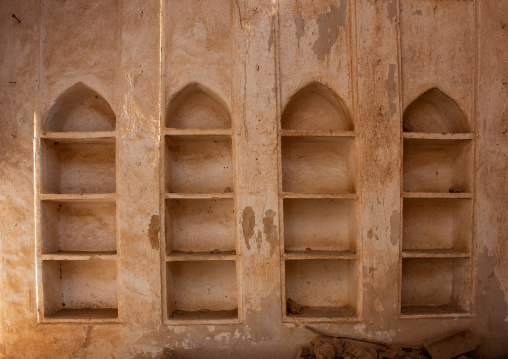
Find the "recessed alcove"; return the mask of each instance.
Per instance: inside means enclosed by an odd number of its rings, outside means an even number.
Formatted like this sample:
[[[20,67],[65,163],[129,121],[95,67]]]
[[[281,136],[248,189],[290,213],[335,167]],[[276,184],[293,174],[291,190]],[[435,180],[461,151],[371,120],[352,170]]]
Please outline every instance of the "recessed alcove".
[[[470,140],[439,140],[405,139],[403,151],[403,184],[404,192],[436,192],[447,193],[451,191],[456,192],[468,193],[472,191],[472,166],[473,160],[472,153],[472,144]]]
[[[170,320],[209,320],[234,319],[238,317],[238,309],[236,267],[235,261],[183,261],[167,263],[166,274],[168,316]]]
[[[231,128],[231,118],[226,103],[217,95],[210,90],[199,84],[194,83],[187,86],[170,99],[168,109],[166,115],[166,127],[170,128],[187,129],[226,129]]]
[[[41,228],[42,241],[41,246],[43,254],[52,253],[86,252],[103,253],[107,253],[111,254],[116,253],[116,204],[112,202],[64,201],[50,200],[45,200],[41,202]]]
[[[291,298],[302,306],[302,313],[298,314],[287,313],[286,316],[300,319],[323,320],[341,318],[352,318],[356,316],[357,306],[357,268],[355,260],[339,260],[322,259],[318,260],[285,260],[285,299]]]
[[[45,123],[44,130],[50,132],[92,131],[114,131],[116,124],[116,115],[107,101],[97,92],[81,82],[71,87],[59,96],[51,108],[47,115]]]
[[[411,315],[423,315],[465,313],[469,311],[470,276],[469,265],[469,259],[465,258],[404,258],[402,264],[402,289],[401,298],[402,314]]]
[[[309,130],[332,131],[352,131],[354,127],[353,123],[346,107],[341,99],[331,90],[325,85],[318,83],[313,83],[308,85],[293,95],[286,106],[281,119],[281,125],[282,129],[293,130]]]
[[[232,146],[231,138],[228,136],[166,136],[166,152],[165,156],[166,162],[166,191],[174,193],[220,193],[231,192],[233,187]]]
[[[347,251],[356,252],[357,247],[356,242],[356,221],[355,200],[345,199],[289,199],[287,198],[283,200],[284,230],[284,247],[285,251],[309,252],[309,250],[316,251]]]
[[[44,299],[44,317],[48,319],[109,319],[118,317],[117,290],[117,265],[115,260],[52,260],[42,262],[42,276]]]
[[[344,137],[289,137],[283,136],[281,140],[282,174],[282,188],[284,192],[307,193],[355,193],[355,173],[354,138]]]
[[[234,204],[233,199],[171,199],[165,201],[166,205],[166,233],[167,253],[169,254],[174,251],[187,252],[208,252],[216,250],[223,252],[230,252],[236,250],[235,239],[235,227]]]
[[[403,235],[402,250],[447,250],[469,252],[472,233],[472,199],[440,198],[405,198],[403,205]]]
[[[406,109],[403,116],[403,120],[404,128],[409,132],[438,133],[466,133],[471,132],[471,128],[464,114],[455,101],[441,91],[437,88],[432,88],[421,95],[410,104]]]
[[[92,139],[79,141],[42,139],[40,153],[41,193],[65,194],[104,193],[112,193],[116,192],[115,171],[115,139],[97,141]]]

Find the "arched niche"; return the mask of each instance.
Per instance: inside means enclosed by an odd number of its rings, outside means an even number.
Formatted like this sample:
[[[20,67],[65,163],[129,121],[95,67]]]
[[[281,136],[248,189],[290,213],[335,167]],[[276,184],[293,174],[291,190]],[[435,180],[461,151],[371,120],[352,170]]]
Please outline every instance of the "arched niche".
[[[166,116],[166,127],[170,128],[191,129],[226,129],[231,128],[231,119],[227,105],[219,96],[210,90],[199,84],[195,83],[188,85],[180,91],[170,100]]]
[[[301,89],[296,94],[292,96],[282,115],[281,123],[282,129],[293,130],[310,130],[333,131],[350,131],[354,130],[354,125],[347,109],[342,100],[330,89],[326,86],[319,83],[313,83]]]
[[[97,92],[83,83],[80,82],[72,86],[59,96],[51,108],[46,119],[45,130],[51,132],[88,131],[114,131],[116,123],[116,115],[107,101]]]
[[[405,131],[412,132],[435,133],[465,133],[470,132],[470,127],[468,122],[463,113],[456,102],[437,88],[432,88],[421,95],[410,104],[406,109],[403,116],[403,123]]]

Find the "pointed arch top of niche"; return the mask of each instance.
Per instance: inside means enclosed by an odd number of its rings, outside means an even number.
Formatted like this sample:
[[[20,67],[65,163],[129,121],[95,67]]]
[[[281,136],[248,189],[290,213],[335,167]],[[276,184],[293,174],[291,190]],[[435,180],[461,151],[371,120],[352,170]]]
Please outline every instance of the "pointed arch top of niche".
[[[107,101],[98,92],[81,82],[79,82],[69,88],[59,96],[49,111],[45,124],[45,130],[51,132],[90,131],[114,131],[116,126],[116,115]]]
[[[350,131],[354,130],[354,124],[347,108],[342,100],[328,87],[320,83],[314,82],[301,89],[291,97],[283,112],[281,122],[282,129],[293,130],[343,131]]]
[[[437,88],[432,88],[423,93],[410,104],[404,112],[403,119],[404,128],[409,132],[438,133],[466,133],[471,131],[470,126],[464,114],[455,101],[447,95]]]
[[[231,117],[226,103],[214,92],[198,83],[193,83],[188,85],[176,94],[170,100],[166,115],[166,127],[170,128],[189,129],[227,129],[231,128]]]

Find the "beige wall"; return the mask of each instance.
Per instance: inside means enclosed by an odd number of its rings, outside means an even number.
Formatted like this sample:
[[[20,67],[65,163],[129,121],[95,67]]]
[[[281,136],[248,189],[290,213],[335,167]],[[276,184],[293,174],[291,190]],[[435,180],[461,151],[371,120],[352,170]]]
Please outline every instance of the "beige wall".
[[[168,345],[189,357],[293,357],[297,347],[315,337],[301,322],[285,314],[285,291],[300,291],[290,278],[310,276],[310,283],[327,271],[316,265],[298,269],[284,251],[283,180],[284,135],[279,120],[292,95],[311,82],[321,82],[339,95],[355,130],[345,136],[354,146],[354,169],[349,168],[352,192],[348,198],[355,203],[353,255],[331,267],[345,275],[346,284],[333,287],[331,300],[352,304],[354,317],[312,321],[313,325],[341,334],[414,345],[451,331],[470,328],[484,340],[484,358],[508,354],[508,281],[506,192],[508,117],[508,19],[508,3],[501,1],[420,1],[412,0],[362,1],[226,1],[47,0],[43,1],[0,1],[0,317],[0,352],[5,358],[36,357],[152,358]],[[40,141],[52,106],[64,91],[81,81],[106,99],[115,115],[114,152],[103,163],[106,172],[114,156],[116,165],[109,201],[116,203],[116,253],[87,269],[92,277],[108,273],[97,294],[106,307],[118,305],[118,317],[113,320],[70,323],[46,318],[43,312],[45,292],[41,227],[44,219]],[[176,93],[193,81],[212,91],[231,115],[231,130],[220,133],[231,141],[233,187],[234,222],[235,254],[218,263],[209,273],[217,273],[224,288],[217,296],[231,291],[236,298],[217,308],[238,308],[238,315],[232,320],[184,321],[182,326],[167,318],[172,298],[171,274],[183,272],[199,286],[201,267],[182,264],[167,267],[165,193],[167,186],[164,162],[170,159],[165,140],[166,107]],[[472,156],[471,199],[474,210],[468,254],[460,261],[466,268],[458,290],[446,277],[455,270],[442,265],[444,285],[451,292],[467,288],[462,295],[470,311],[443,316],[401,316],[404,222],[403,144],[411,142],[402,134],[402,113],[420,94],[436,86],[458,104],[473,135],[467,138]],[[91,293],[81,286],[71,297],[86,296]],[[58,267],[46,271],[50,279],[58,277]],[[79,265],[71,266],[70,273],[81,273]],[[62,289],[51,287],[57,299]],[[327,285],[316,285],[317,293]],[[327,303],[322,296],[315,303]]]

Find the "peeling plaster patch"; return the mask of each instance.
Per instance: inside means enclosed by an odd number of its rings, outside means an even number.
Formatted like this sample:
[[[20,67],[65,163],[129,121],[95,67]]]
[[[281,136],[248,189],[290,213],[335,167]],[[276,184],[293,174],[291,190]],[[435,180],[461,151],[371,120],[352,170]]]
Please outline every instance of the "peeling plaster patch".
[[[358,333],[363,337],[369,339],[374,339],[378,341],[381,341],[392,342],[396,335],[396,333],[394,330],[384,331],[375,331],[371,332],[371,331],[368,332],[364,329],[366,329],[366,325],[364,324],[359,324],[355,325],[354,330]]]
[[[495,273],[495,269],[498,261],[496,256],[489,256],[487,247],[484,247],[482,252],[478,253],[477,274],[477,307],[478,317],[485,322],[485,326],[488,330],[490,335],[494,336],[505,337],[508,333],[508,324],[506,320],[508,313],[508,305],[505,299],[504,293],[501,288],[501,284]],[[506,343],[504,349],[508,350],[508,343]]]
[[[381,312],[385,311],[384,310],[384,308],[379,297],[376,297],[375,303],[375,307],[376,311]]]
[[[253,236],[254,235],[255,219],[255,215],[253,210],[252,207],[248,206],[243,210],[242,217],[242,227],[244,239],[248,250],[252,249],[251,248],[249,241]]]
[[[388,78],[385,80],[384,85],[388,95],[390,103],[390,110],[392,117],[396,112],[396,104],[395,99],[396,101],[398,89],[397,88],[397,84],[395,81],[395,75],[396,65],[394,64],[390,64],[389,67],[389,71]]]
[[[347,0],[341,0],[339,7],[330,4],[330,12],[321,14],[318,17],[317,21],[319,33],[319,37],[314,43],[312,49],[318,59],[324,61],[326,55],[330,54],[332,46],[335,44],[339,34],[339,28],[345,26],[347,13]]]
[[[270,254],[273,256],[275,253],[278,243],[278,238],[277,227],[274,223],[274,218],[277,213],[272,210],[267,210],[263,219],[263,224],[264,228],[263,230],[267,241],[270,245]]]
[[[216,331],[215,330],[215,326],[207,326],[207,330],[210,332]]]
[[[148,232],[148,236],[152,249],[159,249],[159,238],[160,224],[160,220],[158,215],[152,215],[149,226]]]
[[[304,36],[305,30],[304,19],[302,18],[295,18],[296,32],[296,36],[298,40],[298,41]]]
[[[399,211],[395,210],[394,210],[390,218],[390,241],[393,246],[397,245],[400,237],[400,218]]]
[[[412,13],[412,15],[414,15],[421,16],[422,14],[422,10],[417,10]]]
[[[396,19],[397,13],[397,4],[396,0],[389,0],[387,4],[387,14],[390,21],[392,22]]]
[[[214,340],[219,341],[225,340],[227,344],[229,342],[230,334],[229,332],[224,332],[219,334],[214,337]]]

